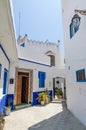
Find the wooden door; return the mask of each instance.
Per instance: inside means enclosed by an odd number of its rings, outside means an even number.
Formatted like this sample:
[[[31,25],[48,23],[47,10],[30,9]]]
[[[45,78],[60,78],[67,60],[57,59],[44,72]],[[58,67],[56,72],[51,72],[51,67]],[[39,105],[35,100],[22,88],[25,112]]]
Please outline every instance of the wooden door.
[[[25,93],[25,102],[28,103],[28,92],[29,94],[28,89],[28,78],[26,78],[26,82]]]
[[[28,77],[22,77],[22,102],[24,103],[28,103]]]
[[[20,75],[18,75],[17,82],[17,98],[16,103],[17,105],[21,104],[21,98],[22,86],[22,76]]]

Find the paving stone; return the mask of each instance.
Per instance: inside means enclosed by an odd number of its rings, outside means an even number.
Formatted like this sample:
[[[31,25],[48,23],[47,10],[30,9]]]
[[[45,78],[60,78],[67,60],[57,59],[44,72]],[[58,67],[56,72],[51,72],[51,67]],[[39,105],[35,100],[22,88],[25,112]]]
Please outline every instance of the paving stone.
[[[86,127],[76,118],[70,113],[71,112],[67,110],[65,106],[65,102],[64,105],[65,108],[61,107],[64,106],[60,103],[56,102],[55,103],[51,103],[47,105],[42,107],[38,106],[31,107],[20,110],[13,112],[12,112],[10,116],[6,116],[5,119],[6,122],[4,130],[86,130]]]

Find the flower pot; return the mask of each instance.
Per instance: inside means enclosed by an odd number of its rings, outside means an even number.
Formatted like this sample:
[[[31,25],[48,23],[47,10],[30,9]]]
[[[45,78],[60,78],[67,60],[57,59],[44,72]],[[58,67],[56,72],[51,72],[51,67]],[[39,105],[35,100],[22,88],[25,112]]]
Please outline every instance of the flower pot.
[[[10,115],[11,109],[11,107],[6,107],[5,110],[5,114],[6,116]]]
[[[41,101],[41,105],[45,105],[45,102],[43,101]]]

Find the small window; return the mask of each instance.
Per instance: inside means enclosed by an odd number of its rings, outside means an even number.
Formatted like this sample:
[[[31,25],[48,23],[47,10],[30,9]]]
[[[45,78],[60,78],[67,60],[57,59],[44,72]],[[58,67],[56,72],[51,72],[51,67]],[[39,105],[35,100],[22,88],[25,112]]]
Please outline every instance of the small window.
[[[50,60],[51,66],[55,66],[55,56],[54,55],[50,55]]]
[[[49,51],[45,53],[46,55],[50,57],[50,64],[51,66],[55,66],[55,53],[51,52],[53,51]]]
[[[2,69],[2,65],[0,63],[0,78],[1,80],[1,75]]]
[[[76,71],[76,74],[77,82],[85,82],[86,81],[85,78],[85,69],[81,69],[81,70]]]
[[[39,84],[39,88],[44,88],[45,86],[45,74],[46,76],[45,72],[38,71],[40,72],[38,72]]]

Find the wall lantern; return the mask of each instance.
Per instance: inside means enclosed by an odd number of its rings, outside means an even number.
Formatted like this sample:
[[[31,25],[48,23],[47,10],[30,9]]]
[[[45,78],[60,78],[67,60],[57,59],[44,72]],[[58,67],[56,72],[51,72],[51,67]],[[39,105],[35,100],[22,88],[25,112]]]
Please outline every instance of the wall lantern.
[[[81,18],[77,13],[80,13],[82,15],[86,15],[86,10],[79,10],[75,9],[75,14],[72,19],[71,21],[74,27],[74,28],[78,28],[80,24]]]

